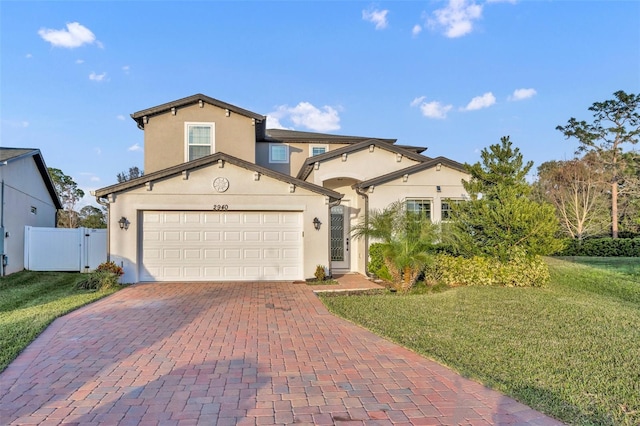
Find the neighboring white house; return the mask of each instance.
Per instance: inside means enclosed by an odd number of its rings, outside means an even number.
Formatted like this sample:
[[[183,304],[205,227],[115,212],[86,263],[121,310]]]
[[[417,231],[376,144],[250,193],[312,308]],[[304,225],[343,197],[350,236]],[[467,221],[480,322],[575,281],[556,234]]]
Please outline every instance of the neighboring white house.
[[[209,281],[298,280],[312,278],[318,264],[328,268],[334,273],[354,272],[365,273],[368,249],[366,240],[350,241],[350,227],[365,218],[371,208],[381,209],[396,201],[404,201],[409,209],[427,214],[435,222],[446,219],[451,200],[463,199],[466,193],[460,181],[469,178],[462,164],[443,157],[432,158],[421,154],[426,148],[395,145],[396,140],[304,132],[267,128],[266,117],[201,94],[192,96],[143,110],[130,115],[144,133],[145,176],[94,191],[98,202],[109,207],[109,257],[125,269],[124,282],[153,281]]]
[[[22,270],[24,263],[24,238],[25,226],[44,227],[56,227],[56,211],[62,207],[40,150],[36,149],[12,148],[0,148],[0,230],[2,235],[0,239],[0,272],[2,276]]]

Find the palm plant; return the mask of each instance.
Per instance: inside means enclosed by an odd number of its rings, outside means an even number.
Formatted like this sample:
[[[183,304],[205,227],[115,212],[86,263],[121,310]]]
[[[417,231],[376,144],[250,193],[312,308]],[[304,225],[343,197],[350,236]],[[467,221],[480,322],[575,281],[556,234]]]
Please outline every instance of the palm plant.
[[[409,212],[405,209],[404,203],[397,201],[382,210],[371,210],[369,216],[352,228],[352,237],[356,239],[365,238],[370,242],[379,242],[382,247],[384,262],[392,278],[392,285],[398,290],[407,291],[414,285],[431,258],[430,249],[437,238],[437,228],[424,214]]]

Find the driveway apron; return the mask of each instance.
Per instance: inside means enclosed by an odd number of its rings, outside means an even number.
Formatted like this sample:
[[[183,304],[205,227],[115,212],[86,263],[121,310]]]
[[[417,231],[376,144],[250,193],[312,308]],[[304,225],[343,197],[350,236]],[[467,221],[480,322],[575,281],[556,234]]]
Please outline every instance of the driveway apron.
[[[512,399],[458,375],[444,367],[328,313],[308,285],[289,283],[167,283],[134,285],[57,320],[0,375],[0,424],[156,425],[299,424],[329,425],[516,424],[553,425],[560,423]]]

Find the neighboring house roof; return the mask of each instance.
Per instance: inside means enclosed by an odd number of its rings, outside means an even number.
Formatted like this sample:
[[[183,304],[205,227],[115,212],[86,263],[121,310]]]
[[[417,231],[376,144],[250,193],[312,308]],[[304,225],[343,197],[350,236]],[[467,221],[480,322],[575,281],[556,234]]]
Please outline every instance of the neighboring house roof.
[[[297,178],[304,180],[308,177],[313,169],[315,163],[330,160],[343,155],[365,149],[368,149],[371,145],[394,153],[399,154],[416,161],[422,163],[429,160],[430,158],[396,145],[389,144],[383,140],[375,139],[362,140],[363,141],[318,155],[306,159],[297,176]]]
[[[0,167],[15,161],[28,157],[33,157],[42,179],[50,195],[56,209],[62,209],[63,207],[61,203],[52,180],[50,176],[42,155],[39,149],[11,148],[0,148]]]
[[[140,129],[144,129],[144,122],[143,117],[150,117],[154,115],[165,113],[171,110],[171,108],[177,108],[189,105],[196,104],[200,101],[213,105],[256,120],[263,121],[267,117],[236,106],[210,97],[202,94],[196,94],[191,96],[167,103],[163,104],[133,113],[131,116],[137,123]]]
[[[402,169],[365,181],[363,181],[354,185],[356,188],[363,189],[373,186],[383,184],[392,180],[397,179],[405,175],[410,175],[427,169],[436,167],[440,164],[462,172],[467,173],[464,165],[448,158],[440,156],[412,166]]]
[[[282,129],[267,129],[265,139],[257,142],[278,142],[301,143],[328,143],[351,144],[373,139],[374,138],[369,137],[349,136],[319,133],[298,131]],[[395,143],[397,139],[376,139],[391,144]]]
[[[340,200],[344,195],[337,192],[296,178],[291,176],[274,171],[223,153],[216,153],[211,155],[152,173],[145,175],[141,177],[100,189],[95,191],[94,195],[99,198],[115,193],[122,192],[145,185],[145,183],[167,179],[186,171],[205,167],[222,160],[229,163],[261,174],[296,186],[319,194],[327,196],[334,200]]]

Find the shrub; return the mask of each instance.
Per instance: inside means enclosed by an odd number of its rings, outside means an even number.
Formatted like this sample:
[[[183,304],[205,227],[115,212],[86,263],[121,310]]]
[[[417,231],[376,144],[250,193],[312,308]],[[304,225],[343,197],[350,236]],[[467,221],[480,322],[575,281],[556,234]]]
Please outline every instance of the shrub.
[[[369,256],[368,271],[378,277],[382,279],[391,282],[392,278],[384,261],[383,250],[383,245],[380,243],[373,243],[369,248]]]
[[[594,238],[582,240],[572,239],[565,240],[565,248],[554,254],[558,256],[581,256],[604,257],[640,257],[640,238],[622,238],[614,239],[609,237],[607,238]]]
[[[118,276],[119,277],[123,275],[124,273],[123,269],[112,261],[108,261],[110,262],[105,262],[101,264],[96,268],[96,272],[109,272],[114,274]]]
[[[99,265],[94,272],[85,275],[83,279],[77,285],[78,288],[93,290],[104,290],[113,288],[118,285],[119,277],[124,274],[123,268],[119,266],[112,261],[106,262]]]
[[[511,254],[511,260],[504,262],[495,259],[482,256],[475,256],[470,258],[456,257],[446,254],[438,254],[433,262],[425,272],[425,281],[432,283],[445,284],[451,286],[487,286],[491,285],[513,287],[537,287],[546,285],[550,281],[549,269],[540,256],[527,257],[522,250]]]
[[[324,266],[322,265],[317,265],[316,268],[314,275],[317,281],[324,281],[326,278],[326,271]]]
[[[100,291],[109,289],[114,288],[118,286],[118,281],[119,275],[112,272],[102,270],[102,271],[95,270],[97,271],[87,274],[77,285],[78,288],[89,290],[96,290]]]

